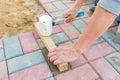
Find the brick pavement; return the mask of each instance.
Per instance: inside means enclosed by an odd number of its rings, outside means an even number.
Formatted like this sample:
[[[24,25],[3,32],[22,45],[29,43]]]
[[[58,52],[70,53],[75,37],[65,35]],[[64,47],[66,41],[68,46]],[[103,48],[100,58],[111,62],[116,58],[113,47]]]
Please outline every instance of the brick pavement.
[[[112,41],[113,37],[115,36],[115,32],[117,28],[117,26],[108,29],[102,36],[102,37],[95,41],[93,45],[88,49],[76,60],[70,63],[71,67],[72,67],[71,70],[62,73],[55,76],[54,77],[46,61],[44,55],[41,50],[45,47],[44,45],[41,41],[38,35],[35,31],[30,32],[7,38],[1,39],[0,40],[0,80],[120,80],[120,45]],[[93,4],[92,0],[88,0],[88,1],[84,3],[81,10],[85,11],[85,16],[81,18],[78,20],[73,21],[72,23],[64,24],[57,25],[53,27],[53,31],[51,36],[54,41],[57,45],[65,45],[74,43],[80,35],[84,30],[90,18],[90,14],[88,10],[90,6],[94,5]],[[62,12],[66,10],[72,6],[74,2],[75,1],[67,0],[39,0],[38,2],[43,6],[46,11],[45,15],[46,14],[47,14],[51,15],[53,19],[54,19],[61,16]],[[37,16],[37,18],[42,15],[44,14],[41,14]]]

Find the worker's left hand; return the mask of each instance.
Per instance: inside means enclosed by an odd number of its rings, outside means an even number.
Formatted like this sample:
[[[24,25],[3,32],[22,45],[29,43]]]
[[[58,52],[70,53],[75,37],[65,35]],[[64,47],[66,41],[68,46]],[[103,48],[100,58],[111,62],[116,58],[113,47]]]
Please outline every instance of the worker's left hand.
[[[52,62],[54,62],[52,63],[56,65],[61,63],[70,62],[76,60],[79,56],[79,52],[78,54],[73,46],[73,43],[72,45],[62,46],[60,46],[54,49],[49,51],[48,57],[51,63]]]

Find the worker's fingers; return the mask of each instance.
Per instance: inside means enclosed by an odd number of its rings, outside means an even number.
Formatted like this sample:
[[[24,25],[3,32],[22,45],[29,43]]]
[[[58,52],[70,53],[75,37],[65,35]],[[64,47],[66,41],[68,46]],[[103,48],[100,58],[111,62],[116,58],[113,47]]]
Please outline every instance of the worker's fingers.
[[[53,64],[56,65],[62,63],[62,61],[58,59],[54,61]]]
[[[51,57],[50,58],[50,62],[52,62],[56,60],[57,60],[57,56],[55,55]]]
[[[57,48],[52,48],[54,49],[50,49],[49,52],[50,53],[56,51]]]
[[[48,58],[51,59],[49,58],[57,54],[56,50],[55,52],[52,52],[48,54]]]

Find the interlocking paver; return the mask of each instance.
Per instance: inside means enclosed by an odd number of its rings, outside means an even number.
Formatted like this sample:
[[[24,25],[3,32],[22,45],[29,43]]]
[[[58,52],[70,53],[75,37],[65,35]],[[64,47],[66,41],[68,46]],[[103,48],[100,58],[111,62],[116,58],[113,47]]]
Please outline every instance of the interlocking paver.
[[[57,11],[57,8],[51,3],[45,3],[47,4],[43,4],[43,5],[45,9],[48,13]]]
[[[113,41],[115,37],[115,36],[111,31],[107,30],[102,36],[109,44],[117,50],[119,51],[120,49],[120,44],[116,43]]]
[[[88,25],[84,24],[86,23],[81,20],[76,20],[71,23],[76,27],[77,31],[78,30],[82,33],[86,27]]]
[[[91,69],[90,65],[86,64],[86,65],[76,68],[67,72],[65,72],[56,76],[56,78],[55,76],[56,80],[94,80],[98,78],[97,74],[96,74],[92,68]],[[87,76],[87,77],[86,78],[86,76]]]
[[[57,1],[55,0],[40,0],[38,1],[42,4],[49,3],[53,1]]]
[[[68,38],[65,34],[65,33],[62,32],[62,33],[55,34],[51,36],[51,37],[56,44],[59,44],[70,40]]]
[[[100,38],[96,40],[93,44],[95,45],[98,44],[105,41],[104,40],[101,36]]]
[[[90,61],[92,61],[99,58],[107,55],[113,52],[115,52],[115,51],[110,45],[105,42],[98,44],[91,47],[84,52],[85,57]]]
[[[53,2],[53,4],[56,8],[60,10],[63,10],[67,9],[66,5],[61,1],[55,1],[57,2]]]
[[[43,40],[38,39],[37,42],[40,48],[41,49],[45,48],[45,46],[42,41]]]
[[[52,34],[54,34],[59,33],[63,31],[60,27],[59,25],[55,25],[54,27],[53,25]]]
[[[101,76],[103,80],[120,80],[120,76],[119,73],[117,73],[113,67],[103,58],[99,59],[95,61],[91,62],[92,65],[97,72],[100,76],[100,78]]]
[[[0,63],[0,80],[8,80],[7,68],[6,63],[7,62],[3,61],[1,62]]]
[[[36,31],[33,31],[33,36],[36,38],[34,39],[39,39],[40,38]]]
[[[5,52],[6,59],[8,59],[18,56],[23,55],[23,54],[20,43],[18,37],[19,36],[13,36],[15,37],[11,37],[3,39]]]
[[[109,63],[110,61],[110,65],[111,63],[113,67],[120,73],[120,53],[116,52],[114,53],[113,53],[105,57],[108,61]]]
[[[6,62],[8,62],[8,66],[9,74],[14,73],[21,70],[35,65],[39,64],[46,61],[45,60],[45,59],[41,52],[42,51],[38,51],[28,54],[18,57],[11,59]]]
[[[52,74],[46,62],[40,64],[26,69],[15,73],[10,75],[10,80],[45,80],[47,78],[52,76]],[[49,80],[49,79],[48,78],[48,80]],[[52,80],[52,79],[51,78],[51,80]]]
[[[72,24],[68,23],[64,24],[60,24],[60,26],[67,35],[71,40],[74,39],[78,38],[80,35],[80,33],[74,28]]]
[[[38,45],[32,33],[33,32],[28,32],[30,33],[27,33],[19,35],[19,37],[23,51],[25,54],[35,51],[39,49]]]
[[[4,51],[2,48],[0,51],[0,62],[4,60],[5,60]]]
[[[82,56],[84,55],[81,55],[77,60],[70,62],[72,68],[80,67],[82,65],[87,63],[86,59]]]
[[[54,77],[49,77],[51,78],[47,78],[46,80],[55,80]]]
[[[3,47],[3,43],[1,38],[0,40],[0,49],[4,48]]]

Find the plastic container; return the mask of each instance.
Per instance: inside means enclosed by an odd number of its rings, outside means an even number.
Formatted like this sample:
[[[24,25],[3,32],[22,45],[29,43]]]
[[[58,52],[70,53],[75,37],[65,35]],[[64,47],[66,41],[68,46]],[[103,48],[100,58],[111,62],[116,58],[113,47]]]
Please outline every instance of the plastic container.
[[[44,36],[48,36],[52,34],[52,22],[53,22],[52,18],[48,15],[44,15],[40,17],[39,18],[39,22],[40,26],[39,26],[41,34]]]

